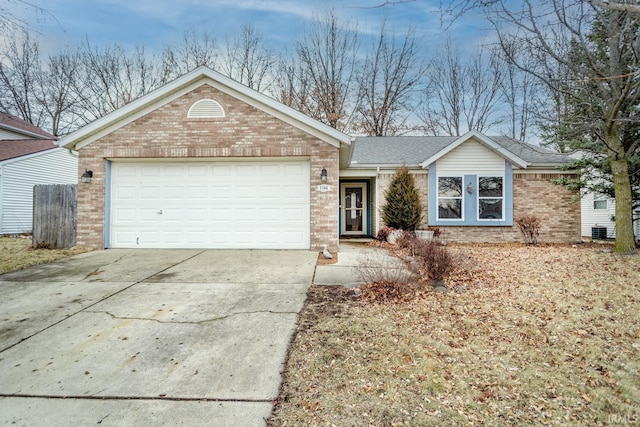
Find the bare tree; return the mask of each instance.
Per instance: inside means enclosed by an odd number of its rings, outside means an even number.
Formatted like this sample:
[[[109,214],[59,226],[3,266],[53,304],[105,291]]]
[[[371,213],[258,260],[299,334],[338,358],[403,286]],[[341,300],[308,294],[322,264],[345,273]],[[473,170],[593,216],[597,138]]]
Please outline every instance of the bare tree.
[[[182,33],[182,39],[177,43],[165,47],[161,55],[162,59],[162,81],[165,83],[187,73],[200,66],[215,67],[217,58],[217,44],[213,35],[205,31],[199,34],[186,31]]]
[[[440,0],[439,5],[439,10],[442,23],[451,23],[466,14],[474,10],[479,11],[491,10],[493,6],[504,4],[503,0],[452,0],[450,1]],[[612,0],[576,0],[575,3],[579,3],[613,11],[627,12],[635,14],[640,13],[640,5],[636,1],[622,0],[618,1]],[[397,2],[385,2],[381,5],[394,4]],[[517,3],[513,3],[515,6]]]
[[[500,62],[500,66],[504,72],[504,77],[502,87],[502,99],[506,106],[508,113],[505,118],[508,135],[512,138],[525,142],[530,129],[534,124],[535,119],[539,113],[538,107],[541,103],[536,102],[541,94],[538,90],[535,80],[528,73],[524,72],[510,62],[506,56],[502,54],[502,50],[493,51]],[[508,47],[515,52],[517,49],[516,45]]]
[[[44,125],[45,117],[42,111],[39,107],[37,93],[39,88],[37,82],[42,72],[38,41],[32,38],[28,30],[23,30],[20,36],[11,39],[4,51],[0,53],[0,109],[15,115],[28,122],[38,126]]]
[[[77,116],[75,110],[79,99],[73,89],[77,84],[79,65],[79,60],[77,54],[67,51],[61,53],[49,56],[46,66],[46,70],[41,74],[38,80],[39,89],[37,98],[39,103],[47,115],[51,133],[58,136],[69,132],[79,126],[76,122]]]
[[[461,58],[458,47],[448,40],[430,64],[427,73],[428,82],[423,107],[419,113],[426,131],[434,135],[448,134],[458,136],[470,130],[484,132],[502,121],[499,111],[504,72],[497,57],[492,53],[486,58],[487,53],[481,49],[464,64]]]
[[[377,136],[394,135],[407,130],[406,122],[413,110],[413,95],[418,91],[418,87],[425,71],[420,55],[416,38],[413,30],[409,30],[400,41],[386,33],[386,22],[383,22],[379,35],[375,43],[367,54],[366,58],[356,78],[358,86],[358,97],[359,101],[357,109],[358,117],[354,126],[355,130],[363,132],[368,135]]]
[[[74,88],[79,104],[79,118],[81,122],[88,123],[113,111],[147,93],[162,84],[163,80],[158,67],[152,59],[148,57],[142,47],[138,47],[130,54],[121,46],[117,44],[100,49],[93,46],[87,41],[80,52],[81,72]]]
[[[30,2],[22,0],[4,0],[0,5],[0,34],[16,34],[25,31],[33,30],[35,25],[50,19],[56,19],[49,11]],[[26,12],[32,12],[29,20],[23,16]]]
[[[276,75],[272,90],[276,99],[284,104],[300,111],[310,113],[316,104],[311,101],[310,90],[311,85],[307,74],[300,63],[294,55],[284,55],[279,59],[276,71]],[[317,118],[321,113],[316,112],[310,115]]]
[[[556,133],[557,137],[569,140],[573,147],[594,156],[604,156],[615,193],[616,253],[635,253],[632,213],[632,195],[629,163],[640,154],[640,141],[637,137],[637,129],[640,124],[638,107],[640,100],[640,14],[609,7],[595,7],[587,3],[578,3],[561,0],[549,0],[541,7],[525,0],[522,9],[511,9],[502,1],[495,8],[494,20],[502,46],[517,45],[526,56],[535,59],[537,66],[533,68],[522,62],[522,56],[511,55],[510,58],[516,66],[529,73],[547,86],[552,93],[562,94],[571,114],[563,116]],[[553,73],[560,68],[567,69],[572,81],[556,78]]]
[[[350,127],[354,105],[348,105],[354,95],[354,76],[358,46],[358,39],[356,29],[349,28],[339,21],[335,10],[331,9],[323,15],[317,16],[310,26],[306,30],[303,38],[295,43],[296,48],[297,60],[300,66],[297,81],[308,82],[310,94],[308,102],[299,103],[305,107],[304,112],[321,121],[341,131]]]
[[[219,60],[219,71],[224,74],[245,85],[257,91],[266,91],[270,86],[276,59],[264,42],[262,35],[251,25],[243,25],[238,33],[232,38],[226,38],[223,55]]]

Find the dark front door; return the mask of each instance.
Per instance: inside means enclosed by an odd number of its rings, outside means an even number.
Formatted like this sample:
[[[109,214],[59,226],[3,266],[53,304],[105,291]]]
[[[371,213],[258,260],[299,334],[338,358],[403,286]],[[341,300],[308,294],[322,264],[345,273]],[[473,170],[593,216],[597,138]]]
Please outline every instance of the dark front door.
[[[343,183],[341,186],[341,211],[342,221],[341,234],[350,235],[359,235],[366,234],[367,218],[367,204],[366,183]]]

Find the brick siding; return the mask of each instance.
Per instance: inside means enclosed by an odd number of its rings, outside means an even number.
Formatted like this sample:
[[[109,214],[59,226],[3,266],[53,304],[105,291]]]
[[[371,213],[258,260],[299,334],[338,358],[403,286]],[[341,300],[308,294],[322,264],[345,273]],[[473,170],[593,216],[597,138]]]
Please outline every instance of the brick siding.
[[[214,88],[207,85],[203,85],[134,121],[104,136],[79,150],[79,175],[88,169],[94,172],[91,184],[80,184],[78,194],[78,245],[89,248],[104,248],[108,242],[104,242],[105,198],[105,161],[127,158],[181,159],[215,157],[243,158],[256,157],[285,157],[310,159],[311,175],[311,204],[310,208],[311,224],[311,249],[318,250],[325,242],[333,252],[338,248],[338,220],[337,216],[338,194],[338,148]],[[210,98],[219,102],[225,111],[226,117],[215,119],[187,119],[188,109],[196,100]],[[333,191],[323,193],[316,191],[322,167],[328,170],[328,182]]]

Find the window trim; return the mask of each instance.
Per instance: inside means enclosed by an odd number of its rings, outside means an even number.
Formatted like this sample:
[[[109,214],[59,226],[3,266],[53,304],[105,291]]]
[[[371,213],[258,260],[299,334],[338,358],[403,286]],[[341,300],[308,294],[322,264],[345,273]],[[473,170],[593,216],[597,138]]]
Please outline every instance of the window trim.
[[[514,178],[512,165],[506,160],[504,171],[498,171],[487,173],[482,172],[478,173],[472,170],[468,173],[461,170],[440,172],[436,162],[431,163],[428,167],[428,192],[427,197],[428,203],[427,211],[428,225],[432,226],[453,227],[512,227],[514,223],[513,220],[514,210]],[[475,183],[478,175],[487,176],[499,176],[503,174],[504,179],[503,184],[503,220],[487,220],[479,221],[473,211],[477,211],[477,194],[469,194],[464,188],[464,220],[438,219],[438,199],[437,195],[438,185],[437,179],[439,175],[443,176],[463,176],[465,185],[470,181]]]
[[[463,222],[465,219],[465,198],[464,175],[440,175],[436,177],[436,218],[438,221],[457,222]],[[460,178],[461,186],[461,193],[459,197],[441,197],[439,189],[440,178]],[[439,206],[439,201],[442,199],[460,200],[461,202],[460,212],[461,214],[460,218],[441,218],[439,215],[440,211]]]
[[[594,198],[593,203],[593,210],[597,210],[599,211],[604,210],[608,210],[608,200],[605,198]],[[604,202],[604,207],[597,207],[597,205],[595,205],[599,202],[601,203]]]
[[[477,221],[482,222],[501,222],[505,220],[505,175],[476,175],[476,211]],[[489,197],[480,197],[480,188],[479,186],[481,178],[501,178],[502,182],[502,196],[500,197],[493,196]],[[501,218],[480,218],[480,201],[484,199],[498,199],[502,201],[501,206]]]

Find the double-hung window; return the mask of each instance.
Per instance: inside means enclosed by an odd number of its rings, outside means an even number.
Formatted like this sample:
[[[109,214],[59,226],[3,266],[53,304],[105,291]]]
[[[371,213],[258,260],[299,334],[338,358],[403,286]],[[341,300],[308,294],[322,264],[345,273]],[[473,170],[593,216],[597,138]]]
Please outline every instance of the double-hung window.
[[[438,219],[458,219],[458,220],[463,218],[463,179],[460,175],[456,177],[438,177]]]
[[[478,176],[478,216],[479,220],[504,220],[504,190],[503,177],[489,176]]]

